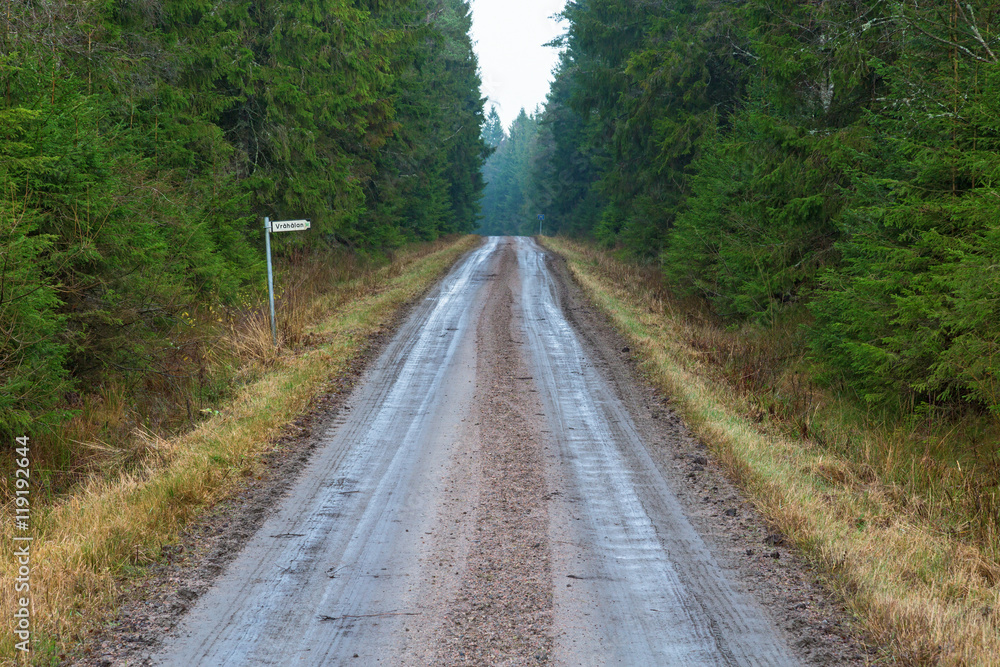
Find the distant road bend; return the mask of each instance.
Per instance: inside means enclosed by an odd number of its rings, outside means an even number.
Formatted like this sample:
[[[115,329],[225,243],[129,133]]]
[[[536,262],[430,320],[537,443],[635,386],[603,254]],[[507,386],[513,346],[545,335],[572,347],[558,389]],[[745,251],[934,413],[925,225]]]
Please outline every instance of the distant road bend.
[[[551,270],[544,251],[530,238],[491,237],[464,260],[416,307],[365,376],[290,492],[215,585],[200,598],[152,662],[159,665],[800,665],[768,613],[723,571],[690,521],[647,447],[651,447],[622,398],[622,379],[609,373],[564,312],[559,279]]]

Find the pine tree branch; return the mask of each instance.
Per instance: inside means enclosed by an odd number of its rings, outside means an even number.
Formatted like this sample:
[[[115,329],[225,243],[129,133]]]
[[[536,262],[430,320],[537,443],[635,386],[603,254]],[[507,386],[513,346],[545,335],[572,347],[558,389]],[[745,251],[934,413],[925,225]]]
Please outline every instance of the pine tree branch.
[[[978,55],[966,47],[956,42],[942,38],[931,33],[925,29],[915,21],[908,18],[903,18],[905,22],[926,37],[949,47],[954,48],[969,57],[979,62],[988,63],[996,62],[995,57],[988,59]],[[990,52],[991,57],[993,52]]]
[[[967,3],[965,6],[968,10],[968,16],[960,3],[958,3],[958,8],[969,27],[975,39],[979,43],[989,56],[991,62],[997,62],[997,58],[993,52],[989,47],[975,24],[975,16],[971,4]]]

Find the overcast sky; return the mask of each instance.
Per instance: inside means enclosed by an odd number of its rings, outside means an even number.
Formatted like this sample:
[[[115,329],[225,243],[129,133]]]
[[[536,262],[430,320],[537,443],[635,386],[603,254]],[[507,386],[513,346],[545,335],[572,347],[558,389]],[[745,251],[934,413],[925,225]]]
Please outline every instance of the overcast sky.
[[[523,106],[530,114],[537,104],[543,104],[552,77],[551,73],[557,62],[557,49],[542,46],[565,31],[565,23],[561,24],[549,18],[563,9],[566,0],[471,0],[473,18],[472,37],[478,57],[483,85],[483,96],[489,99],[486,105],[487,114],[491,104],[495,104],[505,127],[508,128]]]

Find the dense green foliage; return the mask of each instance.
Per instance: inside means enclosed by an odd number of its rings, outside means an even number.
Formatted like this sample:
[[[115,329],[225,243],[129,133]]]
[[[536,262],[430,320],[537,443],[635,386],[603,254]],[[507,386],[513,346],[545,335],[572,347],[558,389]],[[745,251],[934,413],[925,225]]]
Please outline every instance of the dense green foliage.
[[[262,284],[262,218],[312,218],[309,233],[282,235],[277,252],[348,245],[362,252],[382,252],[409,241],[474,229],[482,186],[481,165],[488,151],[479,134],[483,119],[476,60],[471,48],[469,6],[464,0],[234,0],[127,0],[111,3],[9,1],[0,20],[0,433],[19,434],[57,423],[79,392],[112,381],[133,386],[157,375],[170,383],[182,315],[198,309],[233,307]]]
[[[482,202],[482,218],[479,233],[497,235],[518,235],[537,230],[537,217],[540,212],[533,209],[528,190],[530,181],[531,160],[535,150],[538,131],[537,117],[530,116],[522,109],[511,125],[509,132],[505,132],[495,108],[491,112],[484,129],[484,138],[494,149],[483,167],[483,175],[486,185]]]
[[[518,157],[520,171],[508,177],[496,170],[489,187],[501,192],[515,184],[528,195],[519,211],[547,213],[548,232],[588,235],[639,260],[659,263],[676,290],[709,299],[719,315],[732,321],[777,318],[806,304],[814,315],[807,332],[816,359],[865,400],[875,404],[961,404],[1000,412],[1000,222],[996,211],[1000,144],[997,121],[1000,95],[1000,8],[991,2],[944,0],[803,3],[790,0],[675,0],[637,3],[620,0],[573,0],[566,5],[565,51],[529,157]]]

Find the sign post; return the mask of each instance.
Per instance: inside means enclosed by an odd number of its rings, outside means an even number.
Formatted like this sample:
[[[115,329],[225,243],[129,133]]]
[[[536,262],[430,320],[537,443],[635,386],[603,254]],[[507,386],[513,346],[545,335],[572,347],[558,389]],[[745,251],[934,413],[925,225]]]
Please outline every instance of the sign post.
[[[271,221],[268,217],[264,217],[268,289],[269,295],[270,316],[273,344],[277,347],[276,323],[273,281],[273,275],[270,242],[270,236],[272,232],[297,231],[305,230],[310,228],[310,220]]]
[[[542,223],[544,220],[544,214],[539,214],[538,217],[539,224],[539,228],[538,235],[541,236],[542,232]]]

